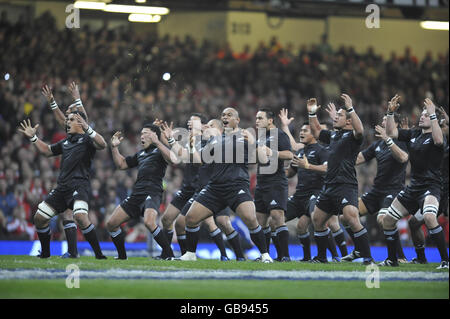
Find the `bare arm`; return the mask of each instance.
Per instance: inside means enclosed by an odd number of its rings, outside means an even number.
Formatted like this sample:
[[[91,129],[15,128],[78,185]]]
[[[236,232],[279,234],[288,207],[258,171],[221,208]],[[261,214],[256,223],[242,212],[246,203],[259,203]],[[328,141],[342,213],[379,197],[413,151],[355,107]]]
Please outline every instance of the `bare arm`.
[[[294,156],[292,161],[292,165],[298,167],[305,169],[310,170],[324,174],[327,172],[327,164],[325,163],[321,165],[318,165],[310,164],[305,156],[301,158]]]
[[[317,105],[317,99],[313,98],[312,98],[307,101],[307,108],[309,115],[309,121],[311,132],[315,139],[319,139],[320,133],[322,129],[316,115],[317,110],[321,107]]]
[[[293,117],[289,118],[288,117],[288,110],[283,108],[280,112],[279,117],[281,121],[281,130],[287,134],[289,138],[291,146],[294,151],[297,151],[304,147],[302,143],[297,143],[291,133],[289,129],[290,122],[291,123],[294,119]]]
[[[291,178],[297,174],[297,171],[291,167],[290,167],[286,170],[286,174],[287,178]]]
[[[429,99],[428,98],[424,100],[424,105],[426,109],[429,116],[430,116],[432,132],[432,136],[434,144],[439,146],[443,145],[444,141],[442,130],[439,124],[435,113],[436,109],[436,107],[433,102]]]
[[[364,130],[363,124],[362,123],[359,117],[354,110],[352,100],[347,94],[342,94],[341,97],[344,101],[347,112],[349,112],[352,120],[353,132],[356,139],[360,139],[363,138]]]
[[[61,128],[65,129],[66,125],[66,118],[64,114],[58,106],[55,100],[51,90],[48,85],[45,85],[42,89],[42,94],[44,95],[48,102],[57,121],[57,122]]]
[[[126,161],[124,156],[121,155],[118,149],[118,147],[123,138],[120,131],[118,131],[112,136],[111,141],[111,150],[113,158],[113,160],[115,164],[120,170],[124,170],[128,168],[128,165]]]
[[[155,132],[151,131],[149,134],[152,142],[160,151],[163,157],[166,161],[167,162],[171,164],[175,164],[177,161],[177,159],[174,153],[168,148],[159,140],[157,135]]]
[[[50,148],[50,146],[46,143],[42,141],[37,137],[36,132],[36,131],[40,124],[36,124],[33,128],[29,119],[28,120],[24,120],[20,125],[21,125],[22,129],[17,129],[26,136],[33,143],[40,153],[48,157],[50,157],[54,155]]]
[[[69,105],[69,110],[74,109],[82,114],[83,112],[86,117],[86,121],[88,121],[88,117],[85,109],[82,103],[81,98],[79,91],[78,85],[74,82],[73,82],[69,84],[69,91],[74,101],[74,102],[70,107]]]
[[[359,165],[365,163],[366,161],[362,153],[363,152],[359,152],[357,157],[356,164],[357,165]]]
[[[392,137],[390,138],[397,139],[398,137],[398,129],[395,123],[394,118],[394,112],[398,109],[400,105],[398,102],[400,98],[400,96],[396,94],[388,103],[388,113],[386,123],[386,132],[387,136]]]
[[[408,161],[409,157],[408,153],[402,150],[399,146],[394,143],[392,139],[388,135],[387,137],[386,131],[382,127],[377,125],[375,129],[378,134],[376,134],[376,136],[382,138],[388,146],[390,148],[392,156],[400,163],[404,163]]]

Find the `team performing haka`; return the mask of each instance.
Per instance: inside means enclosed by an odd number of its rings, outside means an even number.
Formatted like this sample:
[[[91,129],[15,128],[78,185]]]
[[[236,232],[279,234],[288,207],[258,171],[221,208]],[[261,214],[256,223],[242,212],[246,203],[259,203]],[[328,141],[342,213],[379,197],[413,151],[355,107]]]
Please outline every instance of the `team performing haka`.
[[[340,249],[343,262],[363,257],[363,264],[373,263],[366,228],[360,223],[360,216],[377,214],[377,222],[383,228],[389,257],[379,265],[396,266],[405,260],[396,225],[398,220],[408,215],[411,234],[417,254],[412,263],[427,263],[424,251],[425,239],[420,227],[425,224],[441,255],[440,268],[448,268],[448,258],[443,231],[437,220],[438,214],[448,215],[448,116],[443,108],[438,108],[426,98],[418,129],[408,129],[396,113],[400,97],[396,95],[388,104],[388,113],[375,128],[377,140],[361,152],[364,128],[356,112],[351,97],[342,93],[343,107],[338,110],[332,102],[325,108],[333,122],[333,129],[328,129],[318,121],[316,112],[320,109],[315,98],[307,100],[308,121],[301,126],[299,143],[292,135],[288,126],[293,122],[284,108],[280,111],[281,130],[275,124],[275,113],[270,109],[260,109],[255,116],[256,134],[239,128],[239,113],[233,108],[224,108],[220,119],[207,120],[200,114],[192,114],[184,137],[177,141],[173,126],[159,120],[143,126],[140,138],[142,149],[132,156],[123,156],[118,148],[123,138],[120,131],[114,134],[110,142],[113,161],[119,170],[137,168],[137,178],[130,195],[117,206],[106,225],[118,253],[117,259],[127,259],[124,241],[125,235],[119,225],[133,218],[141,218],[163,251],[158,259],[170,260],[175,257],[171,247],[174,224],[181,252],[180,260],[195,260],[201,222],[205,224],[221,253],[221,260],[228,260],[222,236],[223,231],[239,262],[245,260],[237,231],[231,225],[230,212],[234,211],[248,227],[251,239],[262,255],[257,260],[267,263],[274,262],[268,253],[271,238],[277,251],[277,261],[290,261],[287,222],[298,217],[297,230],[305,261],[327,263],[326,250],[331,251],[333,261],[339,261],[335,245]],[[40,258],[50,257],[50,236],[49,221],[53,216],[63,213],[63,223],[69,250],[63,257],[78,258],[75,220],[94,251],[96,258],[104,260],[93,225],[88,218],[90,181],[89,170],[96,151],[107,147],[105,140],[87,124],[87,114],[81,102],[78,86],[73,82],[68,88],[75,101],[64,114],[57,105],[50,88],[45,86],[42,92],[47,99],[59,125],[66,130],[67,138],[50,146],[35,136],[38,124],[33,127],[30,120],[23,121],[19,130],[46,156],[62,155],[61,170],[56,187],[38,207],[34,220],[41,247]],[[162,228],[158,224],[159,209],[163,193],[162,183],[168,164],[184,164],[183,185],[162,215]],[[355,166],[373,160],[377,160],[377,172],[372,189],[358,198],[358,183]],[[257,164],[257,182],[254,200],[250,193],[248,164]],[[318,255],[311,259],[309,229],[312,225],[318,250]],[[348,255],[341,221],[355,244],[355,249]],[[297,175],[296,192],[288,198],[287,179]],[[411,183],[405,187],[405,173],[408,160],[411,164]],[[438,123],[436,110],[444,119]],[[284,170],[287,160],[291,164]]]

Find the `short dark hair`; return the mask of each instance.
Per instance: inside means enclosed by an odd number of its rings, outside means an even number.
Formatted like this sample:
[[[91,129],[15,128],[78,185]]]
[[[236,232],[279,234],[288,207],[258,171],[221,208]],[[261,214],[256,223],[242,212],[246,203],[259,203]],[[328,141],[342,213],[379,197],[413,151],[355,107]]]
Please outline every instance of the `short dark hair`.
[[[267,119],[273,119],[271,120],[275,121],[275,113],[271,110],[267,108],[263,108],[258,110],[261,112],[265,112],[266,114]]]
[[[86,121],[87,121],[87,117],[86,117],[85,113],[77,111],[72,111],[68,114],[78,114]]]
[[[200,118],[201,123],[203,124],[207,122],[207,119],[203,114],[199,113],[192,113],[191,116],[192,118],[192,116]]]
[[[349,112],[347,112],[347,109],[343,107],[340,107],[339,111],[340,110],[344,110],[344,111],[346,115],[346,120],[352,119],[351,118],[351,116]]]
[[[157,125],[149,123],[145,123],[143,126],[143,128],[148,128],[152,131],[156,133],[158,137],[159,140],[161,136],[161,131],[159,127]]]

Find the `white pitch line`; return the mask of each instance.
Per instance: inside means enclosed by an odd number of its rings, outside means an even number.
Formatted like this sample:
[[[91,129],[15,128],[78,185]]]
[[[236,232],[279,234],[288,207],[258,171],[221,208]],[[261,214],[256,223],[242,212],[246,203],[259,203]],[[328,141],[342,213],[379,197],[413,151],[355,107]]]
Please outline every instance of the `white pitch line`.
[[[368,273],[359,271],[346,272],[346,271],[286,271],[266,270],[252,271],[232,270],[187,270],[165,271],[155,271],[115,269],[104,270],[100,271],[96,270],[86,270],[80,269],[80,278],[91,279],[131,279],[174,280],[199,280],[203,279],[230,280],[328,280],[336,281],[343,280],[366,280]],[[12,270],[0,269],[0,280],[25,279],[56,279],[65,278],[69,275],[63,270],[51,269],[47,270],[37,269],[16,269]],[[394,272],[380,272],[380,281],[449,281],[449,272],[404,272],[396,271]]]

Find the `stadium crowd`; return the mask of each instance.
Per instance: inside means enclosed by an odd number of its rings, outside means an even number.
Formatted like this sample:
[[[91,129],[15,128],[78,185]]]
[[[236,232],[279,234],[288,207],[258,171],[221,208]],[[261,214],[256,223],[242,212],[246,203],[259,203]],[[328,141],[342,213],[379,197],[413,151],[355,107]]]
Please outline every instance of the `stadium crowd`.
[[[390,57],[382,57],[369,48],[365,54],[358,53],[351,47],[342,46],[334,51],[325,41],[296,49],[291,45],[282,46],[275,38],[252,49],[248,47],[241,52],[234,51],[229,45],[220,45],[206,41],[199,43],[192,38],[165,37],[159,38],[153,34],[140,35],[125,28],[92,30],[88,28],[58,30],[51,15],[45,14],[36,19],[21,19],[15,24],[9,23],[6,15],[2,14],[0,25],[0,69],[3,73],[0,79],[0,238],[17,239],[35,239],[35,232],[31,220],[37,206],[55,186],[60,164],[59,157],[47,158],[39,154],[17,131],[18,122],[29,117],[33,123],[40,123],[39,134],[44,141],[54,143],[65,136],[64,130],[59,127],[45,98],[41,93],[42,85],[47,84],[52,88],[55,99],[63,110],[73,102],[66,86],[73,81],[79,84],[82,101],[93,127],[108,140],[119,129],[125,137],[120,150],[129,156],[138,150],[139,133],[144,121],[157,118],[174,122],[174,126],[185,126],[191,113],[197,112],[212,118],[217,118],[224,106],[233,106],[239,111],[242,128],[254,127],[257,107],[287,108],[296,121],[291,130],[297,134],[300,124],[307,120],[306,99],[315,96],[323,105],[330,101],[339,102],[340,92],[346,92],[353,97],[365,129],[364,148],[375,139],[373,127],[380,122],[389,98],[397,93],[403,97],[401,111],[413,126],[419,119],[423,97],[431,96],[437,105],[449,106],[449,55],[435,55],[431,50],[423,60],[419,61],[408,47],[402,54],[393,52]],[[124,171],[116,170],[109,150],[97,152],[92,169],[92,199],[90,203],[90,218],[97,227],[100,241],[111,240],[104,226],[105,218],[130,192],[136,177],[136,170]],[[182,179],[182,167],[168,167],[165,179],[165,195],[162,206],[166,205],[180,186]],[[369,189],[376,172],[376,164],[358,166],[360,194]],[[146,240],[146,230],[137,223],[130,223],[127,241]],[[52,222],[53,239],[64,239],[64,233],[57,219]],[[371,241],[382,241],[383,236],[373,220],[370,235]],[[251,182],[254,189],[256,171],[253,167]],[[163,80],[162,75],[167,72],[172,76],[169,81]],[[294,191],[295,181],[291,179],[290,194]]]

